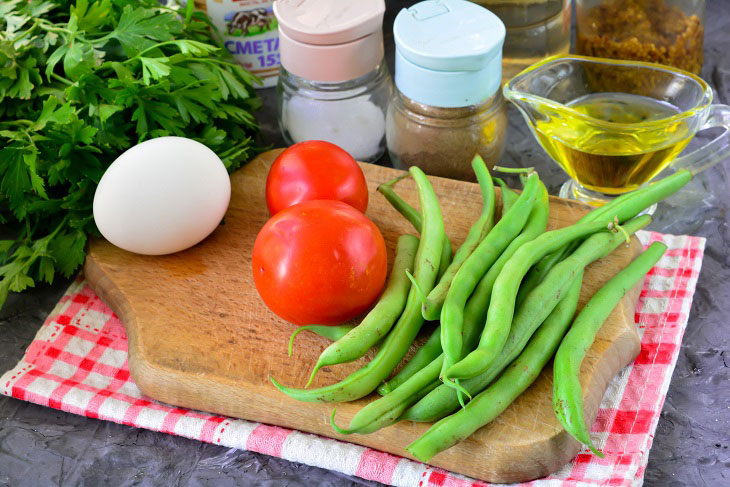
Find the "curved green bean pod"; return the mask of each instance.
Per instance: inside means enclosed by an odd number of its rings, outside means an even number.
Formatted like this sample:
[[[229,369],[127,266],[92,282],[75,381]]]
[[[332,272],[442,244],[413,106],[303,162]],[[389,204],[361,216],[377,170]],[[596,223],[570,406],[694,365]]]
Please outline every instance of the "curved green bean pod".
[[[344,336],[350,331],[355,328],[354,326],[345,324],[346,325],[338,325],[334,326],[326,325],[312,325],[300,326],[291,334],[288,346],[288,355],[291,356],[293,351],[293,344],[296,336],[303,331],[310,331],[324,338],[334,341],[338,340]]]
[[[416,236],[406,234],[399,237],[396,247],[396,255],[387,285],[376,305],[365,317],[361,323],[341,338],[328,346],[320,355],[305,387],[308,387],[321,367],[353,361],[363,356],[374,345],[385,336],[403,311],[410,288],[410,283],[406,273],[412,271],[420,240]]]
[[[408,177],[407,173],[380,185],[377,189],[395,209],[411,223],[420,234],[422,225],[420,213],[400,197],[393,189],[393,185],[402,179]],[[451,263],[452,255],[452,247],[448,236],[445,240],[441,255],[439,267],[439,279]]]
[[[624,295],[639,282],[663,255],[667,247],[659,242],[655,242],[644,252],[597,291],[576,317],[570,330],[562,341],[555,357],[554,366],[554,385],[553,406],[556,416],[567,432],[577,440],[586,445],[596,454],[602,457],[602,453],[598,452],[592,442],[585,422],[583,408],[583,394],[579,379],[580,366],[598,331],[609,315]]]
[[[608,255],[625,241],[625,235],[618,233],[600,232],[586,240],[573,254],[550,271],[546,277],[534,290],[517,311],[505,345],[499,356],[485,372],[460,384],[471,394],[478,394],[493,381],[495,377],[517,357],[531,336],[541,323],[542,312],[536,313],[535,310],[556,306],[556,300],[565,293],[571,278],[591,262]],[[433,422],[445,417],[459,407],[457,391],[444,383],[405,411],[400,420],[408,420],[420,422]],[[649,224],[652,218],[644,215],[628,222],[623,228],[631,234]]]
[[[381,395],[385,395],[391,392],[401,385],[414,374],[429,364],[442,353],[440,342],[440,326],[437,326],[432,333],[429,338],[416,352],[413,356],[394,377],[387,382],[381,385],[376,391]]]
[[[462,357],[462,328],[464,319],[463,315],[466,302],[488,269],[517,235],[521,232],[534,205],[539,189],[539,179],[536,173],[532,173],[529,177],[524,190],[516,202],[500,220],[494,228],[467,259],[457,273],[448,292],[441,314],[441,343],[445,356],[442,372],[446,370]]]
[[[546,364],[554,354],[571,322],[576,311],[584,272],[580,271],[572,283],[567,293],[540,327],[516,360],[509,366],[495,382],[469,402],[466,407],[434,424],[427,432],[407,447],[408,451],[421,461],[427,462],[435,455],[468,437],[480,428],[493,420],[500,414],[522,393],[535,381]]]
[[[421,314],[421,302],[415,286],[411,286],[404,311],[386,338],[375,356],[366,366],[351,374],[340,382],[320,388],[307,390],[285,387],[270,377],[273,384],[282,392],[297,400],[311,402],[342,402],[358,399],[372,392],[392,371],[402,359],[418,333],[424,321]],[[424,172],[415,166],[410,168],[410,172],[418,187],[423,224],[421,234],[421,240],[416,257],[415,270],[415,278],[418,286],[426,292],[430,292],[435,283],[438,271],[438,264],[446,236],[441,212],[435,192]]]
[[[439,319],[440,314],[450,286],[457,272],[481,241],[492,228],[494,224],[495,202],[495,192],[491,177],[483,159],[477,154],[472,161],[472,166],[480,186],[483,202],[483,207],[481,215],[471,227],[465,239],[454,255],[450,265],[439,279],[438,283],[427,296],[422,307],[422,313],[425,319],[431,321]]]

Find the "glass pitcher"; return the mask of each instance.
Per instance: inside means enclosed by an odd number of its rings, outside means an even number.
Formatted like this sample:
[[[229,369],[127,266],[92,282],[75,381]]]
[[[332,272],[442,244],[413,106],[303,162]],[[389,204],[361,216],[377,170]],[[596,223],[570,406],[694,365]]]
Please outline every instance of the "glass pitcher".
[[[712,103],[713,95],[709,84],[693,74],[671,67],[649,63],[574,56],[556,56],[533,65],[516,76],[504,88],[504,96],[518,107],[542,147],[572,178],[562,186],[560,196],[600,205],[616,196],[634,190],[647,183],[668,166],[690,169],[694,174],[727,158],[730,152],[730,107]],[[700,148],[688,154],[677,157],[698,131],[715,127],[723,127],[722,133]]]

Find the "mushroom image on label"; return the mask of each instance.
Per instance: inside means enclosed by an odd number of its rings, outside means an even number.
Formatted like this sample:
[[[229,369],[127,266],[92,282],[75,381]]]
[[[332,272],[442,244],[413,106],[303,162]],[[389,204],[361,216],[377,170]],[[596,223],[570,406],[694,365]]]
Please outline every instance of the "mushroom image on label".
[[[506,135],[507,121],[504,100],[501,93],[501,53],[506,29],[498,17],[479,5],[463,0],[427,0],[402,10],[395,19],[394,34],[396,47],[395,88],[387,113],[386,126],[387,147],[395,167],[405,168],[416,165],[431,175],[467,180],[475,179],[469,162],[478,153],[491,169],[502,155]]]
[[[391,92],[391,81],[384,59],[382,24],[385,7],[384,0],[280,0],[274,3],[274,9],[279,25],[281,65],[277,95],[279,127],[288,145],[307,140],[322,140],[336,144],[348,152],[357,160],[368,162],[376,161],[385,152],[385,115]]]

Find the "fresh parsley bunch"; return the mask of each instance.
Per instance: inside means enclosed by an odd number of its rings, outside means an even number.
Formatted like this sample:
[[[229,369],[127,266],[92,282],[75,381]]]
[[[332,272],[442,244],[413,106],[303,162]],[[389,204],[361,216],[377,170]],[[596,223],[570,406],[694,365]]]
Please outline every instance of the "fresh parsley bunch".
[[[252,138],[257,126],[252,113],[260,104],[252,89],[254,78],[228,55],[211,33],[209,19],[201,12],[193,11],[193,0],[183,9],[161,5],[157,0],[3,0],[0,4],[0,221],[13,237],[0,242],[0,308],[11,291],[19,292],[41,281],[51,283],[57,273],[70,277],[84,261],[87,236],[99,234],[92,217],[93,192],[106,168],[124,150],[144,140],[165,135],[189,136],[215,150],[231,172],[252,156],[256,150]]]

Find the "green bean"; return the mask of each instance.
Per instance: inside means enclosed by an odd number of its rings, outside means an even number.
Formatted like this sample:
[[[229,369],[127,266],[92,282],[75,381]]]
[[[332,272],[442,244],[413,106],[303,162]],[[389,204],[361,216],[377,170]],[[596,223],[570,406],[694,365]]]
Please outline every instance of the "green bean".
[[[466,238],[456,252],[451,263],[440,278],[438,283],[428,295],[423,304],[422,313],[425,319],[431,321],[439,319],[440,314],[450,286],[458,270],[481,241],[492,228],[494,223],[495,197],[494,187],[486,165],[481,157],[477,154],[472,161],[472,166],[480,186],[483,202],[483,207],[481,215],[471,227]]]
[[[667,247],[659,242],[655,242],[644,252],[597,291],[576,317],[570,330],[558,348],[554,363],[554,385],[553,406],[556,416],[567,432],[577,440],[586,445],[597,455],[603,456],[593,445],[585,422],[583,408],[583,394],[579,379],[580,366],[598,331],[609,315],[624,295],[639,282],[663,255]]]
[[[291,334],[288,347],[288,355],[291,356],[293,349],[293,343],[296,336],[303,331],[310,331],[324,338],[334,341],[338,340],[344,336],[354,328],[354,325],[338,325],[334,326],[326,325],[312,325],[300,326]]]
[[[485,273],[510,243],[520,232],[524,226],[535,202],[539,187],[539,179],[536,173],[532,173],[524,190],[516,202],[500,220],[494,228],[478,246],[458,271],[448,292],[441,314],[441,343],[445,356],[442,372],[447,369],[462,357],[462,337],[463,315],[466,302]]]
[[[396,255],[388,283],[376,305],[367,315],[360,324],[338,340],[328,346],[320,355],[305,387],[308,387],[321,367],[353,361],[365,355],[369,349],[385,336],[403,311],[410,288],[410,283],[406,274],[412,270],[419,244],[419,239],[411,235],[401,235],[398,240],[396,248]]]
[[[501,191],[502,209],[501,214],[504,215],[506,214],[519,197],[519,194],[507,186],[505,182],[501,178],[493,177],[493,181],[496,181],[500,187]]]
[[[453,394],[454,389],[442,385],[438,378],[445,357],[441,353],[428,364],[419,364],[420,368],[413,367],[412,373],[382,398],[369,404],[366,412],[358,412],[354,425],[359,427],[357,432],[363,434],[372,432],[401,419],[399,414],[438,387],[444,387],[447,394]],[[465,353],[473,349],[479,339],[481,328],[485,320],[493,282],[487,283],[489,277],[487,273],[482,279],[465,306],[463,331],[464,335],[463,345]],[[537,233],[540,228],[544,229],[549,209],[546,199],[546,190],[541,186],[543,191],[539,203],[534,207],[524,231],[530,235]],[[438,336],[438,327],[433,333],[429,341]],[[511,243],[506,252],[515,252]],[[348,431],[354,432],[353,423]],[[450,399],[447,395],[446,400]]]
[[[440,326],[437,326],[432,333],[428,340],[418,349],[414,355],[395,376],[385,383],[380,386],[377,390],[380,395],[386,395],[394,390],[406,381],[410,377],[437,358],[442,353],[440,342]]]
[[[612,218],[616,215],[621,223],[636,216],[643,211],[674,193],[687,184],[692,178],[692,174],[687,170],[679,170],[674,174],[640,189],[627,193],[616,198],[605,205],[590,212],[588,215],[594,214],[591,218],[596,219]]]
[[[393,189],[393,185],[402,179],[409,176],[407,173],[380,185],[377,189],[396,210],[410,222],[420,234],[422,225],[420,213],[401,198]],[[448,236],[445,240],[441,255],[438,278],[440,278],[451,263],[452,255],[452,247]]]
[[[535,381],[546,364],[554,354],[571,322],[576,310],[582,284],[583,272],[579,271],[570,286],[568,292],[536,332],[519,356],[495,382],[469,402],[466,407],[434,424],[427,432],[407,447],[408,451],[421,461],[427,462],[435,455],[468,437],[480,428],[493,420],[500,414],[523,392]]]
[[[402,179],[406,178],[410,175],[406,173],[382,184],[378,186],[377,191],[381,193],[394,208],[411,223],[414,228],[420,233],[422,225],[421,216],[419,212],[405,201],[394,191],[393,186]]]
[[[688,170],[679,170],[674,174],[638,190],[619,196],[602,207],[592,210],[581,218],[580,222],[591,221],[607,218],[617,217],[621,223],[634,217],[643,211],[679,190],[691,180],[692,176]],[[527,289],[537,284],[540,280],[551,268],[574,250],[580,242],[574,242],[564,248],[546,256],[529,271],[523,282],[523,286]],[[524,298],[524,294],[519,294],[517,299],[518,303]]]
[[[462,383],[463,388],[471,394],[478,394],[513,360],[517,357],[535,330],[540,326],[542,313],[536,313],[535,309],[555,306],[556,300],[566,292],[566,284],[570,284],[571,272],[573,276],[592,261],[607,256],[625,241],[625,235],[618,233],[601,232],[586,240],[570,257],[551,270],[546,277],[534,290],[520,307],[516,314],[503,350],[493,364],[483,373]],[[434,390],[405,412],[400,419],[421,422],[431,422],[439,420],[459,407],[458,395],[453,388],[444,383]],[[629,234],[649,224],[651,217],[642,216],[627,222],[624,228]]]
[[[421,314],[421,301],[415,286],[411,286],[404,311],[386,338],[375,356],[366,366],[351,374],[340,382],[320,388],[307,390],[285,387],[270,377],[273,384],[282,392],[297,400],[311,402],[340,402],[358,399],[370,393],[390,374],[406,353],[419,331],[424,321]],[[438,271],[437,265],[446,236],[441,212],[436,195],[428,179],[420,169],[414,166],[410,168],[410,173],[414,179],[418,188],[423,221],[421,239],[416,258],[415,271],[416,282],[424,292],[430,292],[435,283]]]

